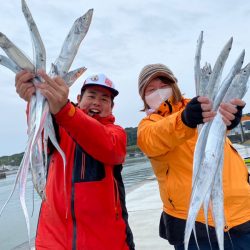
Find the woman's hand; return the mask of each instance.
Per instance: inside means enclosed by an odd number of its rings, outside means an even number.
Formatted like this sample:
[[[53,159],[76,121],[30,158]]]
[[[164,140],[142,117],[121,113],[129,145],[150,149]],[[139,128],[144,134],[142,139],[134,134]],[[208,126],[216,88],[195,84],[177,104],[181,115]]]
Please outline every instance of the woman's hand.
[[[184,124],[191,128],[196,128],[198,124],[204,123],[210,121],[215,117],[216,113],[217,112],[212,111],[212,101],[208,98],[203,96],[199,96],[192,99],[191,100],[187,105],[182,113],[182,120]]]
[[[221,103],[219,108],[219,112],[221,113],[223,121],[227,125],[227,129],[230,130],[236,127],[240,122],[242,115],[242,111],[245,105],[245,102],[240,99],[233,99],[228,103]]]

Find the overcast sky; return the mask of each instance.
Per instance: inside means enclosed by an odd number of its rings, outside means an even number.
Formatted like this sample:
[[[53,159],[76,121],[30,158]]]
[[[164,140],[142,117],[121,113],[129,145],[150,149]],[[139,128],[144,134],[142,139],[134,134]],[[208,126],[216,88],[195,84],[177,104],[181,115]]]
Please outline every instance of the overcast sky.
[[[74,102],[85,77],[94,73],[102,72],[108,75],[115,83],[117,88],[120,92],[119,96],[115,99],[114,113],[116,117],[116,123],[124,127],[136,127],[144,114],[139,111],[142,107],[142,103],[139,97],[137,89],[137,77],[142,67],[149,63],[164,63],[172,69],[178,79],[180,88],[186,97],[195,97],[193,69],[196,42],[201,30],[204,30],[204,42],[202,50],[202,66],[207,61],[213,65],[221,49],[232,35],[234,39],[233,47],[224,70],[224,74],[228,73],[229,69],[242,50],[246,50],[245,64],[250,61],[250,38],[249,34],[250,14],[250,2],[242,0],[235,1],[231,0],[191,0],[187,1],[181,0],[108,0],[104,1],[96,0],[26,0],[36,22],[45,45],[47,53],[47,66],[57,58],[64,40],[75,19],[82,15],[90,8],[94,8],[94,13],[90,29],[83,42],[75,59],[71,69],[83,66],[88,68],[85,74],[70,89],[70,99]],[[26,129],[25,102],[19,98],[15,91],[14,82],[14,74],[0,65],[0,110],[1,114],[0,131],[0,156],[23,152],[27,141]],[[1,19],[0,26],[0,31],[6,35],[32,59],[32,45],[28,29],[21,10],[21,0],[10,0],[1,2],[0,15]],[[247,103],[244,113],[250,112],[250,90],[244,99]],[[1,49],[0,54],[5,54]]]

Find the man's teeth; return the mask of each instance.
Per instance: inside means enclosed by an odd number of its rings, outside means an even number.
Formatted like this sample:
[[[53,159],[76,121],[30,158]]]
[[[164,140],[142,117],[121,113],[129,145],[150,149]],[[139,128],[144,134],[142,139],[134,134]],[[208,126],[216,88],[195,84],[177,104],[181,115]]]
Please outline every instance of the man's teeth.
[[[94,109],[90,110],[90,112],[96,114],[100,113],[100,111],[98,110],[92,110]]]

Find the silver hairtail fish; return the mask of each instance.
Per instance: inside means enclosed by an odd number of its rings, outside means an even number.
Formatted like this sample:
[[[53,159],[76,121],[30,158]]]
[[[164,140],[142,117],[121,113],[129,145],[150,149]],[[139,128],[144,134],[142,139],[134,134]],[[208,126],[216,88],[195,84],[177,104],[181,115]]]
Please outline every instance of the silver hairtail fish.
[[[216,94],[221,77],[224,66],[230,52],[232,46],[233,38],[230,38],[229,40],[224,47],[218,57],[213,68],[211,76],[210,76],[208,85],[206,91],[205,96],[206,96],[213,100],[214,99],[214,95]]]
[[[222,173],[224,154],[224,145],[226,137],[226,126],[223,121],[221,115],[218,113],[212,121],[204,124],[199,134],[194,153],[193,174],[192,190],[188,214],[185,231],[184,240],[185,249],[188,249],[189,238],[194,227],[196,218],[203,204],[206,224],[208,233],[208,211],[210,210],[212,215],[219,247],[220,250],[224,249],[224,229],[225,223],[224,218],[224,214],[222,178]],[[241,69],[243,62],[245,53],[243,51],[238,58],[229,73],[221,84],[218,92],[215,88],[211,95],[214,101],[213,109],[216,111],[222,101],[227,102],[234,98],[243,98],[247,90],[247,84],[250,73],[250,68],[249,63],[245,68]],[[214,81],[218,81],[218,77],[210,78],[209,83],[210,87],[215,85]],[[219,76],[222,72],[221,64],[218,69],[216,65],[213,70],[216,70],[216,75]],[[230,46],[227,44],[222,51],[228,50]],[[223,58],[223,65],[225,62],[225,58],[227,58],[228,54]]]
[[[49,138],[55,148],[62,157],[64,165],[64,184],[65,182],[65,175],[66,161],[65,156],[57,141],[52,119],[47,101],[37,88],[36,93],[32,97],[29,104],[28,121],[28,139],[23,158],[17,173],[12,192],[3,206],[0,211],[0,216],[12,195],[19,181],[20,187],[20,199],[26,222],[29,240],[30,243],[30,226],[28,213],[25,201],[25,190],[29,169],[31,170],[33,183],[36,190],[42,199],[46,199],[45,186],[46,188],[47,162],[47,142]],[[29,28],[34,50],[34,63],[12,42],[2,33],[0,33],[0,46],[5,52],[8,57],[0,55],[0,64],[17,73],[24,69],[28,70],[35,73],[40,69],[46,71],[46,51],[37,27],[25,0],[21,0],[23,13]],[[71,29],[64,42],[60,53],[56,61],[52,66],[49,74],[50,77],[61,76],[69,87],[87,70],[83,67],[68,72],[81,43],[88,31],[92,19],[93,9],[90,9],[88,12],[76,20]],[[32,82],[39,84],[44,80],[36,76]],[[63,188],[66,190],[66,183]]]
[[[77,19],[74,23],[71,29],[64,42],[60,53],[57,59],[54,64],[55,65],[57,69],[58,75],[63,77],[68,71],[74,59],[79,47],[81,43],[88,31],[92,18],[93,13],[93,9],[90,9],[82,16]],[[54,72],[52,70],[50,74],[53,76]]]
[[[0,64],[4,66],[9,69],[15,73],[17,73],[21,71],[22,69],[17,65],[9,58],[3,55],[0,55]]]
[[[210,64],[209,63],[205,63],[205,65],[201,69],[200,84],[199,89],[197,95],[202,96],[206,95],[205,94],[206,89],[208,85],[210,77],[212,73],[212,69]]]
[[[200,65],[201,55],[201,51],[203,40],[203,31],[201,31],[200,35],[197,42],[197,46],[195,55],[194,72],[195,81],[196,91],[196,95],[198,96],[200,92],[200,88],[201,72]]]
[[[15,46],[7,36],[0,32],[0,47],[4,50],[6,54],[14,63],[20,67],[20,68],[25,69],[32,71],[34,71],[34,66],[30,59],[16,46]]]

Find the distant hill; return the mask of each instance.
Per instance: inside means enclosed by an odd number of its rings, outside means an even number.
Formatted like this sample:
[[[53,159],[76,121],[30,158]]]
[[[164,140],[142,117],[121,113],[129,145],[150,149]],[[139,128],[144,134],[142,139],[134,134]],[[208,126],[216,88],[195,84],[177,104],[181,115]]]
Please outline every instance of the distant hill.
[[[136,146],[137,134],[137,127],[128,127],[130,128],[125,128],[125,130],[127,134],[127,151],[130,152],[139,151],[138,147]],[[0,166],[4,166],[2,165],[9,166],[19,166],[23,156],[23,153],[19,153],[21,154],[16,154],[8,156],[4,156],[0,157]]]
[[[23,156],[23,153],[18,153],[20,154],[16,154],[8,156],[4,156],[0,157],[0,166],[19,166]]]
[[[127,127],[129,128],[125,128],[125,130],[127,134],[127,152],[128,154],[133,153],[140,152],[140,150],[137,146],[136,144],[137,140],[137,127]],[[2,165],[9,166],[19,166],[23,156],[23,153],[18,153],[20,154],[16,154],[8,156],[4,156],[0,157],[0,166],[4,166]],[[231,135],[233,136],[228,135],[228,137],[234,142],[237,138],[237,141],[240,141],[240,135]],[[248,140],[248,144],[246,141],[245,143],[246,145],[250,145],[250,133],[245,135],[247,137],[244,139]],[[250,114],[246,114],[243,116],[249,116],[250,118]]]
[[[125,128],[126,134],[127,132],[127,154],[132,153],[140,151],[136,144],[137,140],[137,127],[127,127],[129,128]],[[22,158],[23,157],[23,153],[19,153],[21,154],[16,154],[8,156],[4,156],[0,157],[0,166],[6,165],[7,166],[19,166]],[[239,142],[240,140],[240,135],[236,135],[230,136],[229,134],[230,139],[234,142],[237,139]],[[249,133],[245,139],[250,141],[250,135]],[[246,114],[244,114],[243,117],[247,117],[248,115],[250,118],[250,113]],[[233,138],[238,136],[239,138],[234,139],[236,138]]]
[[[125,128],[125,130],[127,134],[127,146],[129,146],[136,145],[137,137],[137,127],[128,127],[130,128]]]

